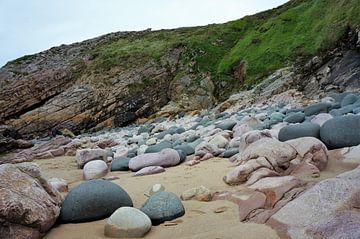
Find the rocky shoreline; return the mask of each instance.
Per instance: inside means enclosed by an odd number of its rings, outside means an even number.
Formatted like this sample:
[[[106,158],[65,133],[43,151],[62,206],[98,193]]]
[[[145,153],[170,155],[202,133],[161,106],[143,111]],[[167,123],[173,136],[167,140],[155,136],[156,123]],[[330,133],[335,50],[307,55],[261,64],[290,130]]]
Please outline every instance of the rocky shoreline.
[[[104,236],[119,237],[145,237],[154,225],[177,226],[187,212],[188,202],[198,201],[204,204],[217,203],[218,208],[214,209],[214,214],[222,214],[229,202],[239,209],[236,222],[264,224],[274,229],[281,238],[316,238],[320,235],[330,238],[359,238],[359,218],[358,207],[360,165],[360,93],[356,91],[328,95],[318,100],[306,100],[298,90],[290,89],[267,98],[256,98],[254,92],[242,92],[233,96],[212,110],[196,111],[173,118],[159,117],[142,124],[76,136],[72,138],[61,136],[2,158],[0,167],[1,183],[0,217],[1,221],[0,231],[4,238],[38,238],[45,235],[56,222],[58,231],[66,224],[75,225],[94,222],[108,218],[104,226]],[[138,185],[135,178],[160,177],[179,167],[180,171],[196,168],[210,180],[206,186],[196,182],[175,193],[168,190],[168,180],[155,183],[142,193],[148,195],[140,201],[130,195],[128,185]],[[69,158],[71,165],[63,165],[64,169],[70,167],[80,178],[70,182],[62,178],[44,178],[37,163],[55,161],[65,157]],[[220,170],[223,175],[217,179],[211,179],[211,173],[201,169],[204,162],[218,162],[222,162]],[[334,161],[342,166],[327,177]],[[122,178],[125,174],[129,176],[127,190],[123,189]],[[217,180],[216,187],[212,187],[212,180]],[[38,197],[28,193],[36,190]],[[5,178],[20,178],[16,182]]]

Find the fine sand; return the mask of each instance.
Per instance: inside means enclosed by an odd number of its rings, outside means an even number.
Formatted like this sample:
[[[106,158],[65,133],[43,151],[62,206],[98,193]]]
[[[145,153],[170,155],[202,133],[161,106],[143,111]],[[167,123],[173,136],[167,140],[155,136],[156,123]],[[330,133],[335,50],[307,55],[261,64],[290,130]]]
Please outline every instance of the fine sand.
[[[164,238],[207,238],[211,239],[240,238],[248,239],[267,238],[267,239],[278,238],[276,232],[269,227],[265,225],[246,223],[239,222],[237,205],[228,201],[224,201],[200,202],[192,200],[183,202],[186,212],[184,216],[175,220],[170,223],[165,223],[159,226],[154,226],[145,238],[159,239]],[[154,175],[138,177],[133,177],[131,172],[111,172],[107,176],[116,176],[120,178],[113,181],[127,191],[133,200],[134,207],[140,208],[147,198],[149,190],[153,184],[160,183],[164,185],[167,191],[173,192],[180,196],[185,190],[203,185],[213,191],[224,191],[242,187],[241,186],[233,187],[229,186],[223,182],[222,177],[231,170],[232,166],[226,159],[214,158],[191,167],[183,165],[166,169],[166,172]],[[82,181],[82,170],[76,168],[75,157],[59,157],[59,158],[44,160],[36,160],[35,162],[39,164],[45,178],[57,177],[67,180],[71,189]],[[103,233],[104,227],[106,220],[87,223],[57,225],[44,237],[48,239],[85,239],[106,238]],[[332,177],[346,171],[353,169],[355,165],[344,165],[332,157],[326,170],[321,173],[321,177],[313,180],[317,181]],[[221,211],[217,213],[214,211]]]

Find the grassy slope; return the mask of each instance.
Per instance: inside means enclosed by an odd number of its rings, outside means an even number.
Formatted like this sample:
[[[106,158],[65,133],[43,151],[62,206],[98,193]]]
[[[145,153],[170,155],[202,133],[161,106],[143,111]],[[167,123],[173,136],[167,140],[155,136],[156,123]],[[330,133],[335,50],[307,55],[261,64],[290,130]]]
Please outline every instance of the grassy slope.
[[[360,26],[360,0],[293,0],[279,8],[223,24],[181,29],[157,31],[146,34],[141,37],[133,39],[121,39],[94,50],[96,58],[94,67],[108,71],[112,66],[116,66],[121,59],[139,58],[139,56],[158,59],[169,49],[177,45],[187,46],[192,51],[184,57],[185,61],[196,61],[196,71],[210,73],[215,80],[231,80],[230,73],[231,68],[241,60],[247,61],[247,83],[252,84],[271,72],[281,67],[291,64],[300,56],[307,57],[314,55],[318,52],[333,47],[337,41],[349,26]]]
[[[85,72],[94,72],[100,75],[103,74],[102,78],[106,81],[106,75],[113,67],[122,68],[132,65],[140,64],[151,58],[157,60],[170,49],[179,45],[186,46],[189,51],[183,57],[184,63],[194,63],[195,71],[211,74],[213,79],[233,81],[230,74],[232,67],[243,59],[247,62],[247,84],[252,84],[260,80],[266,75],[279,68],[291,64],[300,57],[307,58],[319,52],[333,47],[336,42],[349,26],[355,27],[360,25],[360,0],[292,0],[281,7],[241,19],[223,24],[217,24],[200,27],[184,28],[169,30],[154,31],[142,34],[131,34],[126,37],[100,45],[90,51],[93,61],[86,67]],[[78,77],[82,75],[85,71],[80,71]]]

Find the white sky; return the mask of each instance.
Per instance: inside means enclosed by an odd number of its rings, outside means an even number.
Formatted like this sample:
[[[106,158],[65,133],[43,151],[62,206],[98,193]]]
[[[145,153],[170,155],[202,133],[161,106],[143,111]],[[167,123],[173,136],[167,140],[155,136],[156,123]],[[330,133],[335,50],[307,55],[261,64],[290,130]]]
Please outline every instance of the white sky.
[[[188,26],[194,26],[225,22],[236,19],[281,5],[288,0],[0,0],[0,66],[4,65],[7,61],[15,59],[24,55],[36,53],[54,46],[76,42],[95,37],[104,34],[117,31],[153,29],[164,29]]]

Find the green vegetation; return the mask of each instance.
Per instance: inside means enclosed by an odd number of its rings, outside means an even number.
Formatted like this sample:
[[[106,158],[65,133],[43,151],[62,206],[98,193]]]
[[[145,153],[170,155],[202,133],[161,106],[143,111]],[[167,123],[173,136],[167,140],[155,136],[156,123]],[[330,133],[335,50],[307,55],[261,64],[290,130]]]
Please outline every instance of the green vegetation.
[[[103,45],[92,52],[96,60],[93,67],[106,71],[117,65],[126,63],[141,63],[141,60],[152,58],[158,60],[170,49],[177,46],[185,46],[189,51],[182,57],[185,63],[195,62],[194,71],[208,73],[216,80],[231,80],[231,68],[242,60],[246,61],[248,66],[246,83],[251,84],[256,82],[266,75],[279,68],[293,63],[297,59],[306,58],[333,47],[349,26],[360,26],[360,0],[293,0],[278,8],[224,24],[217,24],[200,27],[175,29],[150,32],[140,36],[131,36]]]

